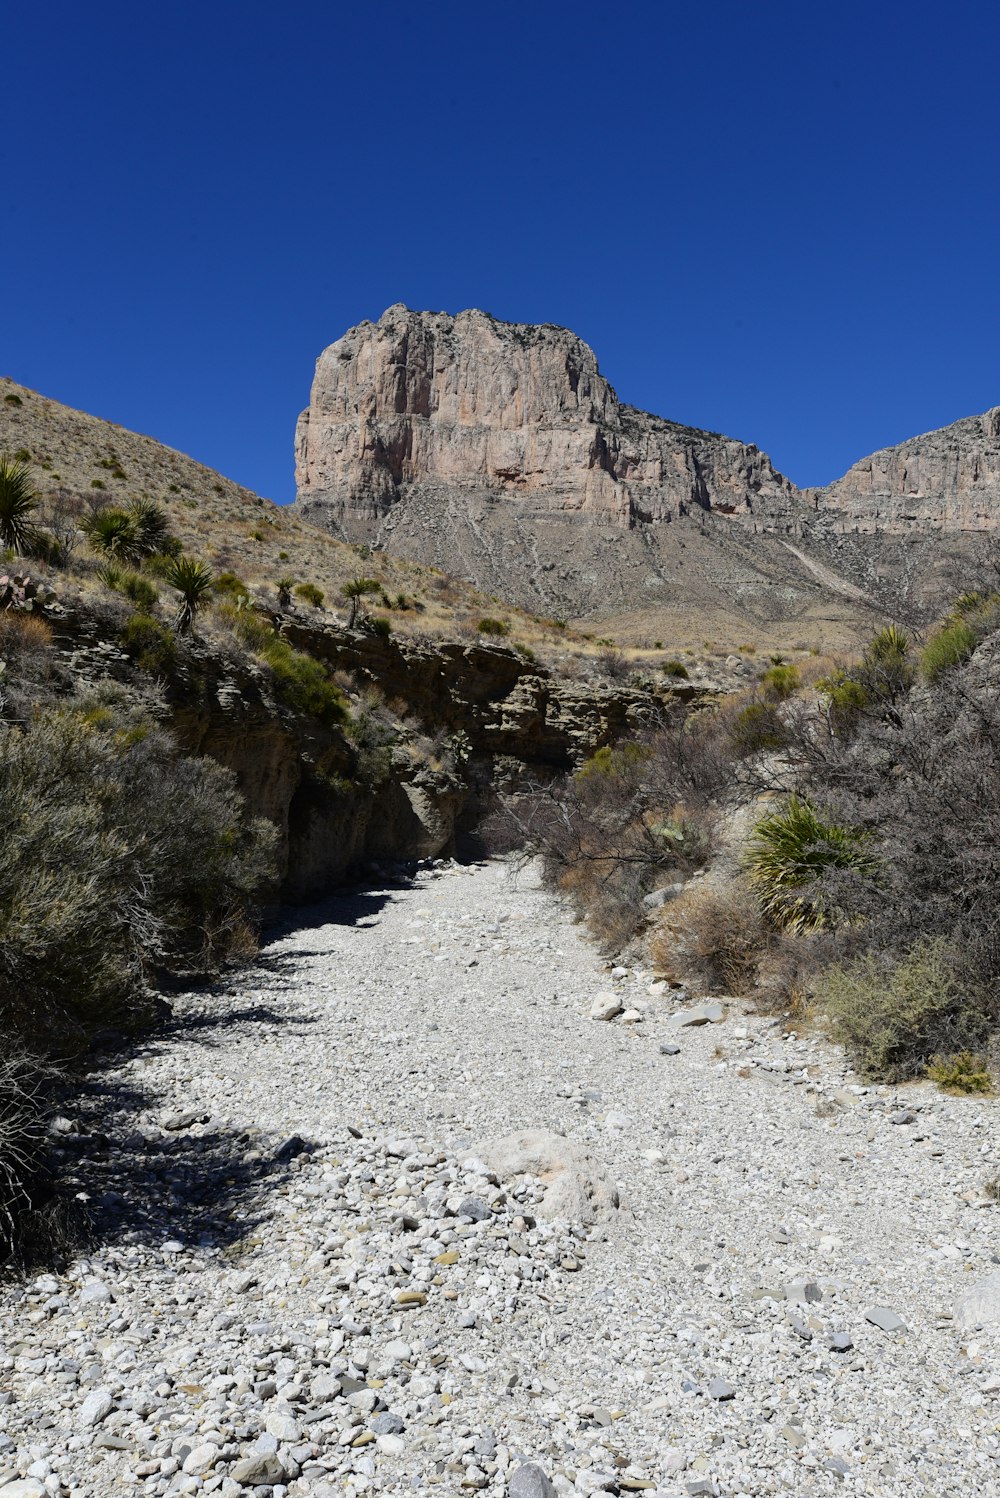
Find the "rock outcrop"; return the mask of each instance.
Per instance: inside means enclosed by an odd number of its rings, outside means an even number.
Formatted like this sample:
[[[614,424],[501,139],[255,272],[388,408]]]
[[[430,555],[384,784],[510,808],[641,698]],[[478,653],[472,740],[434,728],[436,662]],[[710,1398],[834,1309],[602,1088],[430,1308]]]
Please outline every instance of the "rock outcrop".
[[[674,423],[620,403],[587,345],[565,328],[500,323],[483,312],[419,313],[394,305],[375,323],[363,322],[323,352],[296,439],[298,506],[306,516],[348,540],[438,566],[527,608],[607,619],[625,614],[659,634],[703,620],[706,630],[792,620],[821,627],[825,645],[844,618],[920,601],[932,609],[968,568],[978,537],[1000,525],[1000,407],[873,455],[826,489],[798,491],[754,445]]]
[[[457,315],[418,313],[397,304],[375,323],[362,323],[324,351],[318,360],[309,408],[301,416],[295,441],[298,498],[308,512],[331,522],[350,540],[370,540],[373,526],[392,531],[395,511],[411,485],[435,485],[508,497],[521,515],[574,511],[595,524],[624,526],[668,522],[696,509],[742,514],[787,509],[794,490],[756,447],[659,419],[620,403],[587,344],[564,328],[503,323],[475,309]]]
[[[842,478],[824,489],[808,491],[818,519],[834,533],[909,535],[916,533],[972,533],[996,530],[1000,523],[1000,406],[876,453],[855,464]]]

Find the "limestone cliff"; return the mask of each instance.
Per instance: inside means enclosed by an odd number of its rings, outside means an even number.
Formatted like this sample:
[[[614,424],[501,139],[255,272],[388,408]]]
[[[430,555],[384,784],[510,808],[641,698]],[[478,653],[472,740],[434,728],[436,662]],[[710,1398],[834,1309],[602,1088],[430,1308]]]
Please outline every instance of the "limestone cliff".
[[[624,526],[670,521],[696,508],[734,514],[787,510],[794,490],[756,447],[656,418],[620,403],[587,344],[564,328],[503,323],[476,309],[457,315],[418,313],[397,304],[375,323],[361,323],[324,351],[318,360],[309,408],[300,417],[296,442],[297,489],[302,507],[353,540],[371,540],[373,529],[394,530],[397,508],[410,486],[445,486],[510,499],[521,516],[573,511],[595,524]]]
[[[854,465],[842,478],[826,488],[808,492],[819,519],[835,532],[898,535],[926,532],[970,533],[995,530],[1000,524],[1000,406],[878,452]]]

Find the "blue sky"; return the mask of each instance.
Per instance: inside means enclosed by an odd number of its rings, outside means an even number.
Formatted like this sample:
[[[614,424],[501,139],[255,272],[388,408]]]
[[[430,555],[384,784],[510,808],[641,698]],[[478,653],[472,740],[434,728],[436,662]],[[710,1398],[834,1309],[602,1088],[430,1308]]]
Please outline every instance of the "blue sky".
[[[622,398],[671,418],[757,442],[796,483],[826,483],[868,451],[1000,403],[1000,89],[1000,6],[984,3],[679,3],[507,0],[505,4],[211,0],[155,6],[60,1],[7,8],[4,19],[0,372],[71,404],[156,436],[279,501],[292,498],[292,433],[322,347],[393,302],[454,311],[477,305],[504,319],[563,323],[587,339]]]

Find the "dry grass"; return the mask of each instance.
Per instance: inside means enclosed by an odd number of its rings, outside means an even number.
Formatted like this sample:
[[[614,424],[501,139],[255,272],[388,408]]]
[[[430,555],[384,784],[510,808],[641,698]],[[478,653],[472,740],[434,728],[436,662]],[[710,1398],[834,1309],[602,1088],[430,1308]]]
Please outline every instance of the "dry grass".
[[[755,896],[741,880],[718,889],[701,880],[693,881],[676,899],[665,905],[649,946],[658,971],[674,982],[695,982],[709,990],[747,996],[756,989],[760,962],[771,942]]]

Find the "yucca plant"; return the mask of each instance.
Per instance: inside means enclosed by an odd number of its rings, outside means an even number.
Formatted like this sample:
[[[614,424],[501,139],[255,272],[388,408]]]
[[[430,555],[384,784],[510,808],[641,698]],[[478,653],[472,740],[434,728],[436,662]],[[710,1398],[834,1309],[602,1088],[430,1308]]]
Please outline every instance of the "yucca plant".
[[[864,833],[823,819],[809,802],[792,795],[782,811],[776,812],[756,823],[745,858],[749,878],[760,900],[763,913],[776,925],[795,932],[815,930],[829,923],[829,911],[806,892],[830,869],[851,869],[870,876],[877,871],[878,861],[868,849]]]
[[[361,597],[380,591],[381,586],[375,579],[356,577],[343,585],[341,589],[342,596],[349,601],[350,611],[347,626],[350,629],[354,627],[357,618]]]
[[[85,520],[83,528],[92,547],[110,558],[129,563],[135,563],[140,559],[141,551],[134,519],[126,510],[111,506],[97,510]]]
[[[23,460],[0,455],[0,544],[22,555],[30,550],[35,534],[33,515],[38,503],[38,497],[33,488],[29,466]]]
[[[131,500],[127,506],[126,511],[133,523],[137,547],[142,556],[152,555],[161,551],[169,540],[169,524],[166,512],[157,504],[148,500],[139,498]]]
[[[192,633],[196,612],[204,603],[212,590],[214,579],[212,572],[205,563],[182,555],[171,559],[163,572],[164,580],[180,594],[180,603],[174,623],[175,631],[179,634]]]

